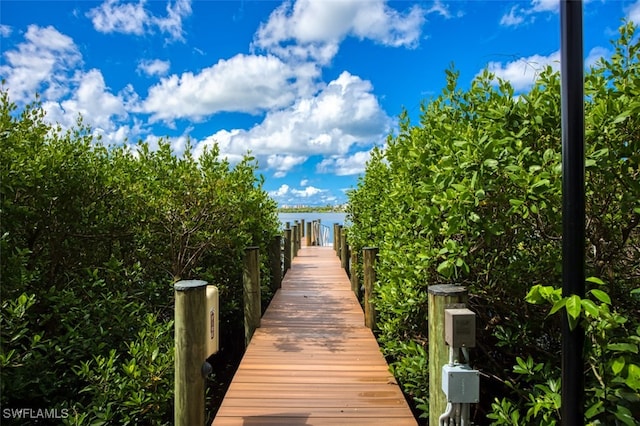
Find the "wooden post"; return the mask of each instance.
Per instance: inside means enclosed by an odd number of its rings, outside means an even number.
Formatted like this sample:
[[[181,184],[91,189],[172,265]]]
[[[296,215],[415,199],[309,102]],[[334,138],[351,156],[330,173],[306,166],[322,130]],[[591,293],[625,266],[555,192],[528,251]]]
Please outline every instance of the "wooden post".
[[[337,233],[334,235],[334,239],[336,242],[336,254],[340,259],[341,257],[341,239],[342,229],[342,225],[338,225],[337,229]]]
[[[288,228],[284,230],[284,269],[284,275],[291,268],[292,256],[292,239],[291,237],[292,233],[291,229]]]
[[[372,302],[373,296],[373,287],[376,280],[375,264],[378,251],[378,248],[374,247],[365,247],[363,250],[363,262],[364,284],[364,302],[365,326],[374,331],[375,327],[376,312]]]
[[[467,302],[467,291],[465,287],[453,285],[433,285],[428,287],[428,330],[429,352],[429,426],[438,426],[439,416],[445,412],[447,404],[446,397],[441,387],[442,377],[442,366],[449,362],[449,348],[445,341],[444,331],[445,309],[456,306],[460,307]]]
[[[340,249],[341,257],[340,255],[341,261],[341,266],[348,274],[348,268],[349,254],[347,242],[347,229],[345,228],[344,227],[341,233],[341,251]]]
[[[360,297],[359,292],[359,279],[357,271],[357,264],[358,260],[357,251],[351,251],[350,270],[350,277],[351,289],[357,297],[358,301]]]
[[[274,292],[281,287],[282,274],[281,251],[281,236],[277,235],[272,239],[269,252],[270,268],[271,288],[273,292]]]
[[[260,327],[261,317],[260,271],[259,262],[259,247],[248,247],[245,251],[245,255],[243,275],[244,320],[245,326],[245,346],[248,346],[256,328]]]
[[[290,222],[286,222],[285,225],[285,229],[291,229]]]
[[[306,246],[311,246],[312,244],[312,222],[307,222],[306,225]]]
[[[338,252],[338,247],[337,240],[339,223],[334,223],[333,226],[333,249],[337,254]]]
[[[300,233],[301,231],[301,237],[305,237],[305,220],[303,219],[301,219],[301,228]]]
[[[292,254],[291,256],[292,260],[297,256],[298,250],[297,243],[298,245],[298,225],[294,225],[292,229]]]
[[[174,425],[180,426],[201,425],[205,423],[205,383],[202,373],[202,367],[206,359],[206,351],[204,338],[206,331],[206,288],[207,282],[195,280],[177,282],[174,286],[175,298],[175,321],[174,325],[175,357],[175,386]]]

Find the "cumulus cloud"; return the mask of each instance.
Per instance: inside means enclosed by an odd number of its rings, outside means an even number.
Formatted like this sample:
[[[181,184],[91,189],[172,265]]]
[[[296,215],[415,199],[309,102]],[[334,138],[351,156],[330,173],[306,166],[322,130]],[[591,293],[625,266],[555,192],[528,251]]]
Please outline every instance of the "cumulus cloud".
[[[42,105],[47,113],[47,120],[59,123],[65,127],[73,127],[78,115],[82,115],[84,122],[90,125],[98,132],[113,131],[116,127],[111,118],[115,117],[122,118],[128,117],[123,96],[112,94],[106,86],[103,76],[99,70],[93,69],[86,73],[80,74],[78,84],[71,98],[60,102],[54,101],[49,101]]]
[[[60,97],[68,92],[67,81],[72,77],[75,67],[81,63],[81,55],[77,47],[71,38],[61,33],[52,26],[42,27],[30,24],[24,37],[25,41],[17,45],[16,49],[3,52],[7,65],[0,66],[0,74],[4,76],[12,99],[17,102],[31,101],[35,92],[40,92],[45,100]]]
[[[530,88],[534,83],[538,75],[546,66],[550,66],[556,70],[560,70],[560,52],[557,51],[547,56],[538,55],[538,54],[523,58],[504,64],[500,62],[490,62],[487,66],[488,70],[498,78],[509,81],[516,91],[521,91]]]
[[[101,5],[90,10],[86,15],[91,19],[95,29],[103,33],[118,33],[140,35],[150,32],[157,28],[160,32],[169,34],[169,40],[183,40],[183,34],[182,23],[183,19],[191,15],[191,0],[177,0],[173,3],[169,1],[166,7],[167,16],[163,17],[153,15],[145,7],[146,1],[141,0],[137,3],[126,3],[119,0],[106,0]]]
[[[339,1],[307,0],[299,0],[294,3],[286,2],[273,11],[266,23],[262,23],[255,36],[253,44],[255,48],[264,49],[284,57],[295,57],[315,60],[326,64],[337,52],[339,43],[348,36],[371,40],[384,45],[392,46],[417,47],[425,17],[426,11],[418,5],[414,5],[407,11],[401,12],[388,6],[384,0],[363,1],[359,0]],[[432,8],[429,12],[443,14],[447,10],[437,2],[440,7]]]
[[[170,121],[178,118],[201,119],[206,116],[225,111],[256,113],[289,105],[298,97],[308,95],[315,90],[313,80],[319,75],[319,70],[312,64],[290,65],[273,56],[263,56],[239,54],[228,60],[221,60],[216,64],[197,73],[188,72],[163,78],[160,83],[150,88],[147,99],[143,102],[142,111],[152,114],[152,120],[161,120]]]
[[[354,175],[362,173],[365,171],[366,163],[369,160],[371,151],[360,151],[351,155],[345,156],[334,156],[322,160],[317,166],[316,171],[319,173],[328,173],[340,176]]]
[[[248,130],[238,129],[220,131],[201,142],[196,148],[196,154],[205,147],[217,143],[222,154],[240,155],[250,150],[256,156],[266,158],[266,163],[269,168],[275,170],[278,176],[283,176],[293,167],[302,163],[311,155],[329,156],[346,154],[352,146],[368,146],[381,141],[388,132],[391,120],[382,109],[372,92],[373,88],[369,82],[344,71],[337,79],[329,83],[315,96],[300,99],[290,107],[267,113],[263,122]]]
[[[334,203],[337,199],[329,190],[319,188],[312,186],[307,186],[302,189],[291,188],[288,184],[283,184],[276,190],[268,191],[269,196],[273,198],[282,205],[321,205]]]
[[[148,76],[152,76],[157,75],[161,76],[166,74],[170,67],[170,62],[157,59],[153,60],[141,60],[138,65],[137,70],[142,73]]]

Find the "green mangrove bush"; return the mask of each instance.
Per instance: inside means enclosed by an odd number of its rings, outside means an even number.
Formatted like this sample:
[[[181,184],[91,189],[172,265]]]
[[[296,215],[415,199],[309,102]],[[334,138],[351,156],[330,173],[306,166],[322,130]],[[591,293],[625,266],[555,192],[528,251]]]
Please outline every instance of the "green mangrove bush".
[[[581,322],[586,329],[585,376],[587,402],[585,423],[597,424],[632,424],[640,419],[638,360],[640,312],[640,87],[640,46],[634,24],[625,22],[613,44],[612,58],[599,60],[585,75],[586,200],[587,276],[598,277],[588,281],[588,298],[562,300],[554,289],[561,285],[561,248],[562,230],[560,77],[549,67],[541,69],[531,90],[516,95],[511,85],[485,70],[464,91],[457,85],[458,73],[453,69],[446,70],[446,86],[438,97],[423,103],[419,124],[412,124],[406,113],[401,115],[398,134],[389,137],[385,148],[374,150],[356,189],[349,194],[349,244],[358,252],[365,246],[379,246],[374,303],[378,312],[379,341],[399,381],[426,418],[429,382],[425,379],[425,354],[428,349],[427,322],[427,287],[436,284],[458,284],[468,287],[470,308],[478,314],[478,345],[473,352],[474,363],[482,372],[483,401],[475,408],[474,421],[479,424],[556,424],[559,420],[560,317],[538,305],[545,301],[553,304],[553,313],[566,308],[573,325]]]
[[[66,424],[171,424],[173,420],[173,282],[182,279],[204,279],[220,288],[222,329],[220,363],[223,368],[232,368],[243,352],[242,299],[242,261],[246,245],[260,245],[264,264],[269,243],[279,230],[275,203],[262,188],[262,178],[256,176],[256,161],[248,155],[235,166],[220,158],[216,147],[194,159],[189,146],[181,157],[172,152],[170,141],[161,139],[156,150],[141,142],[136,145],[105,146],[80,119],[74,129],[66,131],[47,123],[44,110],[37,102],[18,109],[4,89],[0,93],[0,264],[2,309],[0,313],[0,407],[67,410]],[[269,288],[268,274],[263,274],[265,290]]]

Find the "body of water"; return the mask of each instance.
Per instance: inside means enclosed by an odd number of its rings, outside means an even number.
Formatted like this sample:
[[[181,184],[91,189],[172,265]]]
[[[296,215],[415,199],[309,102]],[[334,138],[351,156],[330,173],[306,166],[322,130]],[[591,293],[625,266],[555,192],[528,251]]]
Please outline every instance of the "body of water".
[[[334,222],[344,226],[346,219],[346,213],[341,213],[329,212],[327,213],[314,212],[310,213],[280,213],[278,214],[283,230],[286,222],[290,222],[292,227],[296,219],[297,221],[305,220],[305,223],[314,221],[315,220],[320,220],[322,225],[328,228],[329,236],[328,241],[325,242],[325,245],[332,245],[334,236],[333,233],[333,228]],[[306,231],[306,223],[305,225],[305,233]]]

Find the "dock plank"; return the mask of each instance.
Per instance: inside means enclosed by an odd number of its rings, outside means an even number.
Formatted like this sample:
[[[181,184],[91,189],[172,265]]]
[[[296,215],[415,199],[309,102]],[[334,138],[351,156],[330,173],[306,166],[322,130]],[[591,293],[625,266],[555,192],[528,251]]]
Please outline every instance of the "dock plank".
[[[417,423],[398,385],[390,373],[372,332],[364,326],[363,312],[350,287],[349,280],[333,250],[327,247],[302,247],[261,320],[261,326],[256,331],[213,422],[213,426],[250,425],[380,425],[415,426]]]

